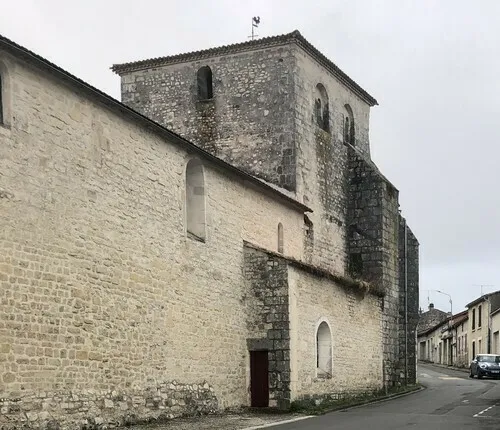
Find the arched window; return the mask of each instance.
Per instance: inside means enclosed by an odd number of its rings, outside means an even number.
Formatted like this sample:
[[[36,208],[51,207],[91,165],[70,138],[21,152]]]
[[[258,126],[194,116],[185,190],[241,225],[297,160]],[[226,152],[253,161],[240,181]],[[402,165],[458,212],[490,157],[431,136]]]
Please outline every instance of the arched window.
[[[205,221],[205,196],[204,175],[203,166],[199,160],[193,159],[188,162],[186,170],[186,213],[187,233],[204,242],[206,236]]]
[[[199,100],[207,100],[213,98],[213,93],[212,72],[209,66],[204,66],[199,69],[197,73],[197,80],[198,96]]]
[[[279,223],[278,226],[278,251],[279,253],[283,253],[284,251],[284,244],[283,227],[282,223]]]
[[[329,108],[328,95],[326,90],[323,84],[318,83],[316,87],[315,108],[315,120],[318,126],[323,130],[328,132],[330,131],[329,118]]]
[[[355,134],[354,121],[353,112],[349,104],[347,104],[343,107],[345,108],[344,115],[343,136],[345,144],[349,144],[355,147],[355,137],[354,132]]]
[[[327,322],[323,321],[318,327],[316,335],[316,357],[317,375],[318,377],[329,378],[332,376],[332,343],[331,332],[329,326]]]

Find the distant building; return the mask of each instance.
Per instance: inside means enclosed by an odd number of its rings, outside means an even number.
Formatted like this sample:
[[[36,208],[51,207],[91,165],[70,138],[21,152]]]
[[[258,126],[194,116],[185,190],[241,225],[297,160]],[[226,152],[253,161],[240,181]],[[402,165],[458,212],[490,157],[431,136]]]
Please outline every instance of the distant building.
[[[500,308],[500,291],[485,294],[465,306],[468,310],[469,330],[469,350],[471,360],[476,354],[487,353],[491,353],[493,349],[491,332],[492,330],[492,321],[491,316],[495,314]]]
[[[436,308],[432,302],[428,306],[428,311],[420,313],[417,328],[417,332],[420,333],[426,331],[430,328],[435,326],[449,317],[449,313],[442,311]]]
[[[432,307],[427,314],[427,322],[424,329],[418,331],[418,354],[419,360],[445,365],[462,367],[468,365],[467,346],[467,323],[468,315],[467,311],[456,314],[452,317],[448,314]],[[430,324],[431,319],[435,324]],[[432,319],[430,315],[434,316]]]

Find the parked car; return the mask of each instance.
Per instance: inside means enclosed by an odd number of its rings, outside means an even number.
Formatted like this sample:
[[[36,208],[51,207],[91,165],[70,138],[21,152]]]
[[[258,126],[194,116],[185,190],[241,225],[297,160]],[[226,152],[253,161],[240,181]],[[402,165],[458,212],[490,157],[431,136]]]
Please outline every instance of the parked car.
[[[473,378],[475,376],[480,379],[485,376],[500,378],[500,355],[494,354],[478,354],[470,364],[470,373],[469,377]]]

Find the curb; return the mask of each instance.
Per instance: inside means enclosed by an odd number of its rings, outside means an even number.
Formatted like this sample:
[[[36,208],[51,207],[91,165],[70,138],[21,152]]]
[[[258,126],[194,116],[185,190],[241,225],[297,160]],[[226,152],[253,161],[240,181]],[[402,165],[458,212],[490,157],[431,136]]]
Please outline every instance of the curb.
[[[391,400],[407,396],[425,390],[427,387],[419,383],[419,387],[402,393],[397,393],[380,398],[365,402],[361,402],[358,404],[351,405],[347,407],[335,409],[334,411],[345,411],[363,406],[367,405],[380,403]]]
[[[333,406],[323,411],[317,413],[313,413],[313,416],[318,416],[327,414],[333,412],[341,411],[345,411],[356,408],[368,405],[380,403],[391,400],[410,395],[421,391],[427,388],[419,382],[418,386],[412,389],[405,392],[391,394],[384,396],[371,400],[362,400],[358,402],[355,402],[347,406],[343,406],[341,405],[337,406]]]
[[[469,373],[469,369],[467,368],[462,368],[451,366],[434,363],[428,363],[422,362],[421,365],[425,365],[438,368],[445,369],[467,373]]]

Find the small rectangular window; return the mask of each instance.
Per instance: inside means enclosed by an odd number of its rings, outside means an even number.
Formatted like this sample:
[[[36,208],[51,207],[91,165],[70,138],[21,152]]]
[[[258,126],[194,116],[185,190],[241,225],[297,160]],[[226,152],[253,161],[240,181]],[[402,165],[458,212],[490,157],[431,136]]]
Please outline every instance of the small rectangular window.
[[[351,253],[349,256],[349,271],[352,277],[359,277],[362,275],[363,269],[363,262],[361,253]]]

